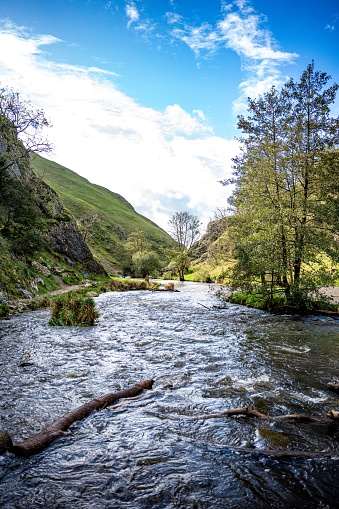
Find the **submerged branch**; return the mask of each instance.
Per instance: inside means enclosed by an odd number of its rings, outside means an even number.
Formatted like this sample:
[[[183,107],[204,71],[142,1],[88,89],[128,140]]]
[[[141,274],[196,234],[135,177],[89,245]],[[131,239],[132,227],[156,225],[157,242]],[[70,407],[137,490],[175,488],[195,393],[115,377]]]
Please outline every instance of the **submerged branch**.
[[[180,415],[179,418],[183,418],[194,420],[203,419],[220,418],[226,416],[244,415],[261,419],[297,421],[307,423],[335,424],[339,424],[339,412],[335,410],[330,410],[327,414],[328,418],[318,418],[302,414],[292,414],[277,416],[270,416],[251,409],[241,407],[226,410],[222,412],[210,414],[202,414],[194,416],[186,416]],[[219,443],[213,443],[213,444],[237,453],[253,454],[275,458],[293,457],[308,458],[326,457],[331,458],[339,458],[339,453],[327,451],[309,451],[287,450],[279,450],[259,449]],[[166,415],[166,419],[176,420],[178,417]],[[160,418],[164,418],[162,415],[156,414]]]
[[[261,413],[256,410],[243,407],[228,409],[218,413],[208,414],[202,414],[194,416],[189,416],[186,418],[193,419],[205,419],[218,418],[226,416],[243,415],[251,417],[256,417],[261,419],[280,420],[297,421],[301,422],[310,423],[339,424],[339,412],[334,410],[330,410],[327,414],[328,418],[318,418],[302,414],[291,414],[276,416],[271,416]]]
[[[248,448],[244,447],[218,443],[217,446],[222,446],[228,449],[237,453],[243,453],[269,457],[276,458],[291,458],[295,457],[304,458],[315,458],[319,457],[338,458],[339,454],[334,452],[326,451],[310,451],[288,450],[274,450],[262,449]]]

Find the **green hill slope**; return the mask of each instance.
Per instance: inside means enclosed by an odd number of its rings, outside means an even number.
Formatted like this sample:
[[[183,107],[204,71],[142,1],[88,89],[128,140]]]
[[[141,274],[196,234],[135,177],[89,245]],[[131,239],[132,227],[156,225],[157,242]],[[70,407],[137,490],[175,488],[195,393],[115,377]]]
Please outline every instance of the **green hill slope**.
[[[162,257],[165,248],[172,247],[176,242],[163,230],[150,220],[136,212],[130,203],[121,196],[102,187],[91,183],[74,172],[56,163],[35,154],[32,157],[32,167],[35,173],[43,179],[60,197],[63,204],[78,221],[91,216],[96,217],[96,221],[86,239],[89,246],[94,255],[108,271],[115,271],[120,269],[123,263],[124,255],[123,245],[127,237],[132,231],[139,230],[144,231],[154,250]]]

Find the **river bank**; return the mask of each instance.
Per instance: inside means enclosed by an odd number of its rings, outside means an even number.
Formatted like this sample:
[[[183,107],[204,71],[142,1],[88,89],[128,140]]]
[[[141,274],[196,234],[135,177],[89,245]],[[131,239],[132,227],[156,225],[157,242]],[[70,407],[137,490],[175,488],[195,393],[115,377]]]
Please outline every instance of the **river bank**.
[[[321,287],[318,294],[311,294],[307,296],[301,292],[296,299],[295,295],[293,299],[287,300],[285,293],[283,291],[277,292],[273,295],[257,291],[237,291],[221,293],[221,297],[227,302],[238,304],[262,310],[274,314],[302,315],[319,314],[336,317],[339,317],[339,287]]]
[[[156,281],[140,279],[118,278],[111,278],[99,281],[87,281],[82,284],[74,285],[67,285],[61,280],[59,289],[30,298],[10,300],[5,302],[7,310],[2,317],[0,311],[0,318],[8,318],[12,315],[49,307],[52,299],[60,295],[71,292],[81,293],[90,297],[96,297],[103,293],[110,291],[125,291],[144,290],[155,291],[160,289],[161,283]],[[164,281],[164,289],[169,290],[174,290],[174,282],[168,287],[169,283]]]

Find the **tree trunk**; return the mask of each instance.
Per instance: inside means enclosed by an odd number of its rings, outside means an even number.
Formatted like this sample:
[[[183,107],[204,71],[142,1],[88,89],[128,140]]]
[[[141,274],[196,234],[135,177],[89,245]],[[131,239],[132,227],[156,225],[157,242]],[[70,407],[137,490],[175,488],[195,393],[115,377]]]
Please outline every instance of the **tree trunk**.
[[[132,397],[140,394],[143,390],[152,388],[154,381],[149,379],[142,381],[128,389],[122,390],[96,398],[65,414],[57,420],[32,437],[21,442],[10,448],[11,452],[18,456],[28,456],[39,452],[46,447],[56,439],[66,435],[65,431],[75,422],[83,419],[95,410],[100,410],[119,399]]]

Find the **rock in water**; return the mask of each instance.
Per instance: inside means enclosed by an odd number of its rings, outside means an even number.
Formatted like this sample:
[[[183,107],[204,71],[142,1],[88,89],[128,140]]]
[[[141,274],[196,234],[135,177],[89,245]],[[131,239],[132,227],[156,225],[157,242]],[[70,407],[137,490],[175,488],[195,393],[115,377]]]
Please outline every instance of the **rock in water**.
[[[2,454],[10,449],[13,445],[13,444],[12,440],[10,436],[6,431],[2,430],[0,430],[0,454]]]

